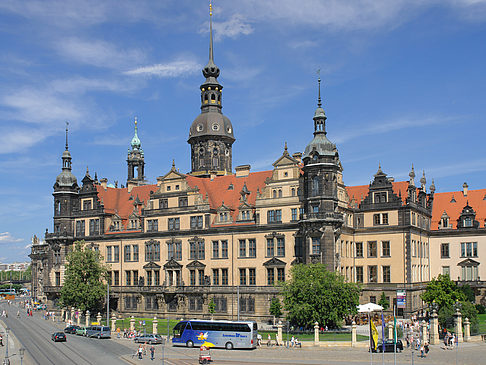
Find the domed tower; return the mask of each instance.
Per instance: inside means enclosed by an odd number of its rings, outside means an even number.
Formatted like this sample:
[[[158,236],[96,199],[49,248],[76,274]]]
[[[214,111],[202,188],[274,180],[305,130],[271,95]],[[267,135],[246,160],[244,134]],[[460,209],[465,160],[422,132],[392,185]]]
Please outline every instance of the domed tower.
[[[232,174],[232,145],[235,140],[233,133],[233,128],[230,120],[222,114],[222,88],[217,79],[220,73],[220,69],[215,65],[213,57],[212,14],[212,6],[210,3],[210,33],[209,60],[207,65],[203,68],[202,72],[206,80],[200,87],[201,93],[201,113],[193,122],[190,128],[188,142],[191,146],[191,174],[195,176],[206,177],[211,174],[220,175]]]
[[[78,193],[79,189],[76,177],[73,175],[71,165],[71,156],[68,147],[68,129],[66,124],[66,141],[65,150],[62,155],[62,172],[57,176],[56,181],[53,187],[54,189],[53,195],[54,197],[54,233],[73,235],[73,231],[72,216],[78,202]]]
[[[320,78],[318,79],[319,87],[318,106],[313,117],[314,123],[314,138],[306,147],[302,158],[303,162],[303,174],[301,178],[302,201],[304,209],[304,217],[300,223],[300,234],[303,238],[304,256],[304,262],[319,262],[325,264],[329,270],[335,270],[337,265],[336,252],[336,243],[340,235],[340,228],[343,223],[343,217],[340,211],[340,190],[342,186],[342,169],[336,145],[329,140],[326,135],[325,124],[327,118],[321,104],[320,85]]]
[[[138,134],[138,123],[136,116],[134,121],[135,127],[134,135],[131,141],[131,149],[128,150],[127,163],[128,169],[127,186],[131,185],[135,186],[139,185],[144,182],[144,153],[141,147],[141,143]]]

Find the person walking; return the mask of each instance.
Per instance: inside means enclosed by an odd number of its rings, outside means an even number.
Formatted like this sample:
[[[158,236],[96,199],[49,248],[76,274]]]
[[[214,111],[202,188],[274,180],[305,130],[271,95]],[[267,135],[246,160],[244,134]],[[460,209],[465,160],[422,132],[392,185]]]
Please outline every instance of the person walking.
[[[152,362],[154,359],[155,347],[152,345],[150,348],[150,353]]]
[[[143,348],[141,344],[140,343],[138,350],[138,357],[141,361],[143,358]]]

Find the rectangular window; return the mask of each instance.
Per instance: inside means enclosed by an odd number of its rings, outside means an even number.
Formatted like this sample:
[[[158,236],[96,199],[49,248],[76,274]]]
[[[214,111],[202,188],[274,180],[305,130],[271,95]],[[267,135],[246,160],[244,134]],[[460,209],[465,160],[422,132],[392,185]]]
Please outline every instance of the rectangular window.
[[[174,258],[174,242],[168,242],[167,244],[168,252],[168,256],[167,256],[169,260]]]
[[[376,304],[376,296],[370,296],[370,303],[372,303]]]
[[[244,239],[240,239],[239,242],[239,256],[242,257],[246,257],[246,240]]]
[[[76,221],[76,236],[85,236],[85,221],[83,221],[79,220],[81,221]]]
[[[384,225],[388,225],[388,213],[383,213],[382,216],[382,224]]]
[[[285,242],[284,237],[277,237],[277,256],[282,257],[286,256],[285,255]]]
[[[132,285],[131,274],[132,274],[131,270],[127,270],[126,272],[125,270],[125,284],[126,286],[130,286]]]
[[[119,272],[118,270],[114,271],[113,272],[113,284],[114,286],[118,286],[120,285],[120,281]]]
[[[197,244],[197,259],[200,260],[204,260],[205,258],[205,242],[203,241],[198,241]]]
[[[446,275],[450,276],[450,267],[448,266],[442,266],[442,275]]]
[[[241,286],[245,286],[247,285],[246,270],[247,269],[241,268],[239,270],[240,280],[240,284]]]
[[[441,258],[449,258],[449,243],[442,243],[441,246]]]
[[[191,229],[202,229],[203,227],[203,216],[192,216],[191,215],[190,220]]]
[[[194,270],[190,270],[190,284],[191,286],[195,286],[196,284],[196,271]]]
[[[286,281],[285,280],[285,269],[283,268],[277,268],[277,281],[282,282]]]
[[[91,236],[95,235],[99,235],[99,219],[90,219],[89,222],[89,235]]]
[[[268,223],[271,223],[275,221],[275,211],[273,210],[269,210],[267,213],[267,219]]]
[[[374,214],[373,217],[373,221],[374,225],[380,225],[380,214]]]
[[[249,273],[249,285],[256,285],[256,269],[254,268],[250,268],[248,269]]]
[[[168,199],[159,199],[159,209],[167,209],[168,207]]]
[[[180,197],[178,201],[179,205],[179,207],[187,207],[188,205],[188,198],[186,197]]]
[[[272,238],[267,238],[267,257],[273,257],[274,255],[274,239]]]
[[[158,242],[151,242],[145,244],[145,261],[147,262],[156,261],[160,261],[160,243]]]
[[[150,232],[154,231],[158,231],[158,220],[156,219],[149,219],[151,220],[147,220],[147,231]]]
[[[113,246],[113,262],[119,262],[119,246]]]
[[[219,241],[212,241],[212,258],[219,258]]]
[[[222,285],[227,286],[228,284],[228,270],[227,268],[223,268],[222,270],[221,268],[221,281]]]
[[[291,220],[294,221],[298,220],[297,212],[297,208],[292,208],[291,211]]]
[[[317,237],[312,237],[312,254],[315,255],[319,255],[320,253],[320,247],[321,249],[320,243],[320,239]]]
[[[389,266],[384,266],[382,267],[383,273],[383,283],[390,283],[391,281],[391,267]]]
[[[138,270],[134,270],[133,273],[133,285],[138,285],[139,281],[138,272]]]
[[[168,230],[180,230],[180,218],[176,217],[178,218],[169,218],[168,221]]]
[[[377,242],[375,241],[369,241],[368,244],[368,257],[377,257]]]
[[[155,286],[159,286],[160,284],[160,270],[154,270],[154,284]]]
[[[124,245],[124,261],[126,262],[130,262],[131,260],[131,245]]]
[[[270,285],[274,285],[275,279],[274,268],[267,268],[267,284]]]
[[[391,255],[390,245],[390,241],[382,241],[382,256],[386,257],[390,257]]]
[[[248,239],[248,257],[256,258],[256,240],[254,239]]]
[[[112,250],[113,246],[107,246],[106,248],[107,252],[106,259],[107,262],[113,262]]]
[[[377,281],[377,266],[373,265],[374,266],[368,266],[368,282],[372,283],[376,283]]]
[[[151,286],[152,284],[152,271],[150,270],[146,272],[146,284],[147,286]]]
[[[61,284],[61,273],[59,272],[55,272],[55,284],[56,286],[60,286]]]
[[[83,203],[83,210],[91,210],[92,203],[91,200],[84,200]]]
[[[213,281],[213,285],[218,285],[220,284],[219,275],[219,269],[213,269],[212,271]]]
[[[204,270],[200,269],[198,271],[198,282],[200,286],[206,285],[205,284],[205,279]]]
[[[359,283],[363,283],[363,267],[361,266],[357,266],[356,269],[356,282]]]
[[[282,220],[282,216],[281,212],[282,214],[281,210],[275,210],[275,221],[277,222],[281,222]]]
[[[361,242],[356,242],[356,257],[358,258],[362,258],[364,253],[363,252],[363,243]]]
[[[138,262],[139,260],[139,247],[137,243],[136,245],[132,245],[132,249],[133,253],[132,260],[134,262]]]
[[[196,246],[196,242],[189,242],[190,250],[190,255],[189,255],[191,260],[196,260],[197,255]]]
[[[226,240],[222,240],[221,243],[221,258],[228,258],[228,241]]]

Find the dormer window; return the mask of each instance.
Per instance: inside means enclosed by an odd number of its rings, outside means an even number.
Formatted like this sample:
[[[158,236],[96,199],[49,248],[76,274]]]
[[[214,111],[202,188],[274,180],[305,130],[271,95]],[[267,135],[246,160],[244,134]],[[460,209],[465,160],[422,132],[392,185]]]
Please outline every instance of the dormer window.
[[[92,203],[91,205],[91,200],[84,200],[83,203],[83,210],[91,210],[92,208],[91,209]]]
[[[464,227],[472,227],[473,225],[472,218],[470,217],[465,217],[463,223]]]
[[[447,217],[443,217],[441,220],[442,228],[448,228],[449,226],[449,218]]]
[[[249,210],[245,210],[241,211],[241,220],[249,220],[253,219],[251,217],[251,211]]]
[[[220,212],[219,215],[219,222],[227,222],[228,220],[228,212]]]

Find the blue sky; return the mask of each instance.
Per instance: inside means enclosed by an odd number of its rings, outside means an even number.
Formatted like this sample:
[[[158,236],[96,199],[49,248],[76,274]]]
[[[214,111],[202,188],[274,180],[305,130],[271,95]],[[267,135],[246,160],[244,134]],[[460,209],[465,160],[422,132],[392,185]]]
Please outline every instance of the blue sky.
[[[326,112],[328,137],[337,144],[344,169],[344,180],[347,185],[368,184],[380,163],[384,171],[398,180],[407,179],[412,162],[418,175],[425,169],[428,187],[433,177],[438,191],[460,190],[466,180],[470,189],[486,188],[485,106],[486,94],[486,0],[237,0],[214,0],[215,62],[221,69],[219,80],[223,87],[223,111],[234,125],[233,166],[250,163],[253,171],[268,169],[281,154],[286,140],[291,153],[303,150],[312,137],[317,88],[316,69],[321,68],[323,105]],[[200,111],[199,86],[204,80],[200,70],[208,60],[208,0],[149,1],[99,0],[56,0],[28,1],[4,0],[0,2],[0,110],[0,199],[0,262],[25,261],[33,233],[42,238],[47,227],[52,232],[52,187],[61,168],[65,122],[70,121],[70,149],[73,159],[73,171],[80,183],[88,165],[91,174],[126,183],[126,152],[133,134],[133,118],[139,118],[139,134],[145,154],[147,180],[152,182],[169,170],[173,158],[182,173],[190,170],[190,151],[187,142],[189,127]]]

